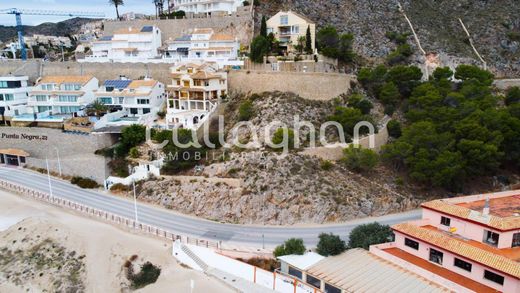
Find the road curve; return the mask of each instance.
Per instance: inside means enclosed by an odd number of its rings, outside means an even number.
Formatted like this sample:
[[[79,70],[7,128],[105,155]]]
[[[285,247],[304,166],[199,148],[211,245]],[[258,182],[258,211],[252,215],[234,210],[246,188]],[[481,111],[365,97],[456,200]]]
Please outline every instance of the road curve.
[[[265,226],[225,224],[180,214],[175,212],[141,203],[138,203],[138,218],[140,222],[167,230],[174,233],[203,238],[209,240],[216,240],[238,245],[244,245],[261,248],[264,243],[266,247],[273,247],[292,237],[302,238],[307,246],[315,246],[317,242],[317,237],[321,232],[338,234],[346,240],[351,230],[358,225],[375,221],[389,225],[420,218],[420,210],[415,210],[408,212],[379,217],[359,219],[337,224],[296,226]],[[134,206],[133,201],[96,191],[82,189],[62,180],[56,179],[51,179],[53,195],[98,209],[129,218],[134,218]],[[49,193],[48,177],[45,175],[19,168],[0,167],[0,178],[29,188]]]

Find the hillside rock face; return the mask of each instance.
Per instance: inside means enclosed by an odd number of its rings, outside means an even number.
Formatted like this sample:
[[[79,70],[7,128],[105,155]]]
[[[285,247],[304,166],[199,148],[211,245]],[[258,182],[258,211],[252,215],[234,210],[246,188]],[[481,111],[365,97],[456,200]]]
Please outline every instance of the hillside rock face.
[[[413,24],[425,51],[443,56],[441,65],[453,65],[462,61],[467,62],[467,58],[477,59],[458,20],[460,17],[472,36],[476,47],[491,69],[500,77],[504,76],[511,77],[520,75],[520,5],[514,0],[495,1],[481,0],[462,0],[458,1],[442,0],[401,0],[402,7]],[[260,20],[262,15],[270,16],[281,10],[293,10],[309,17],[317,23],[318,29],[329,24],[337,27],[339,31],[353,33],[356,39],[355,44],[357,53],[369,60],[376,61],[386,56],[395,46],[385,36],[386,32],[395,31],[404,33],[411,31],[399,9],[395,0],[369,0],[365,1],[349,0],[263,0],[258,10]],[[412,36],[408,42],[416,47]]]

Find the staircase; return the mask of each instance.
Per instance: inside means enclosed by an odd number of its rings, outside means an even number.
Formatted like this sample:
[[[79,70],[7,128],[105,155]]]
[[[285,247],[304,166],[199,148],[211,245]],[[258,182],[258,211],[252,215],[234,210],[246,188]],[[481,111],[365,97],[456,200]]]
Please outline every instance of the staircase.
[[[207,271],[209,267],[207,264],[194,253],[185,245],[183,244],[181,244],[181,250],[193,260],[203,271]]]

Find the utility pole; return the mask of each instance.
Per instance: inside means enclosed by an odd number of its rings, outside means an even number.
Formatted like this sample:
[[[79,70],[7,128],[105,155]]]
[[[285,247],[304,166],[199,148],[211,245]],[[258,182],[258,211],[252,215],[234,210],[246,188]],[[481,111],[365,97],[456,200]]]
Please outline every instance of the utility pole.
[[[46,163],[48,179],[49,190],[51,199],[53,199],[53,194],[51,182],[50,172],[49,167],[48,159],[46,156]]]

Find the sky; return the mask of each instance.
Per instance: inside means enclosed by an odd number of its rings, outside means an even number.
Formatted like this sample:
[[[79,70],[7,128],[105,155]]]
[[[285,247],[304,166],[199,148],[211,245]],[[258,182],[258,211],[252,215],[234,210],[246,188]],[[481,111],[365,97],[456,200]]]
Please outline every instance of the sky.
[[[0,0],[0,11],[9,8],[45,10],[52,10],[69,12],[73,11],[94,12],[103,12],[107,18],[115,18],[116,14],[114,7],[110,5],[108,0]],[[128,12],[132,12],[148,14],[154,14],[155,8],[151,0],[124,0],[124,6],[119,7],[120,14]],[[36,25],[45,22],[58,22],[66,19],[70,17],[45,16],[27,15],[22,15],[22,23],[25,25]],[[14,26],[16,24],[14,15],[0,14],[0,25]]]

